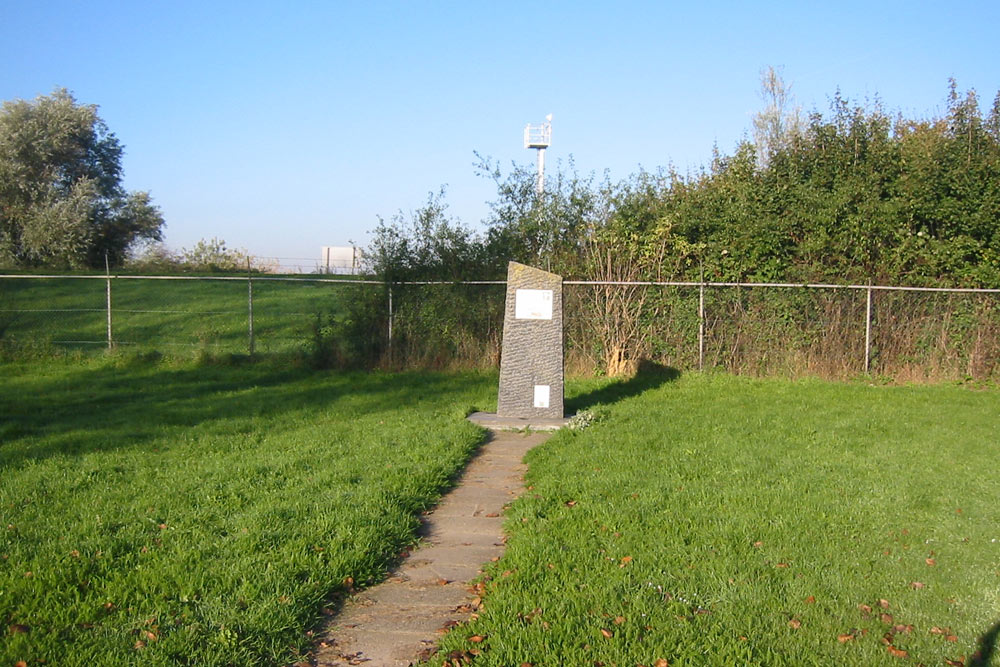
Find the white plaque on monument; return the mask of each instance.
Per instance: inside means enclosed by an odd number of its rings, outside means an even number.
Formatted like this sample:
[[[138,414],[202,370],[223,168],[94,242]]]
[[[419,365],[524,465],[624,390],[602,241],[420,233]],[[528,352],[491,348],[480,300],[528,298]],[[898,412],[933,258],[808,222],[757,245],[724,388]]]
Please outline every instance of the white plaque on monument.
[[[550,400],[550,385],[534,385],[534,400],[533,404],[535,408],[548,408]]]
[[[521,289],[517,289],[515,299],[515,319],[552,320],[553,290]]]

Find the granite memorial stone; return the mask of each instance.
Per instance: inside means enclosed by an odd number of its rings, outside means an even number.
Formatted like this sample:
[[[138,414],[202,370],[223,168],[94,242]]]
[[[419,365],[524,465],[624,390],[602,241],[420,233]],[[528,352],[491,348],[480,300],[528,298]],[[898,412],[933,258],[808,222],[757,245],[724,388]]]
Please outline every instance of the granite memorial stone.
[[[564,381],[563,356],[562,277],[555,274],[510,261],[508,269],[497,416],[524,419],[563,419]]]

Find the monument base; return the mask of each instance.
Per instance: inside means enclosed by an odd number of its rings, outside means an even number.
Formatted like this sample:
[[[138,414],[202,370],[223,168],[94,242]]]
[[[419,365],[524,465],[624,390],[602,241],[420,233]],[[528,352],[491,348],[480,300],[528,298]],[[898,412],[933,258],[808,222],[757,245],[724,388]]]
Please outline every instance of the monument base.
[[[554,431],[566,426],[570,418],[533,418],[501,417],[494,413],[476,412],[468,416],[468,420],[490,430],[521,430],[544,431]]]

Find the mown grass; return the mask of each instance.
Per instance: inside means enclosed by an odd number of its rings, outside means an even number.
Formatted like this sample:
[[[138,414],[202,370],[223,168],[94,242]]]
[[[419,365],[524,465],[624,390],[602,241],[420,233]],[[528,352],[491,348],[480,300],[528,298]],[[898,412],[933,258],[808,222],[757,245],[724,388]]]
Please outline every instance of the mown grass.
[[[112,336],[117,347],[159,350],[167,355],[192,357],[194,353],[247,353],[249,349],[249,292],[246,280],[213,280],[208,278],[187,280],[163,280],[125,278],[112,280]],[[0,344],[100,350],[107,345],[107,305],[106,282],[99,278],[7,278],[0,280]],[[254,351],[268,353],[300,350],[310,342],[318,316],[342,313],[344,302],[373,287],[344,281],[336,283],[307,281],[285,282],[258,276],[253,282]]]
[[[574,399],[579,406],[620,399],[598,410],[603,419],[581,432],[562,432],[528,454],[528,490],[507,512],[508,552],[489,569],[479,618],[449,633],[433,663],[465,657],[477,665],[647,665],[771,665],[998,664],[994,649],[1000,615],[1000,529],[997,524],[1000,478],[995,474],[1000,432],[997,390],[975,391],[956,386],[892,387],[694,375],[648,387],[637,396],[624,384]]]
[[[359,585],[378,579],[414,536],[418,513],[436,499],[478,444],[481,432],[463,419],[466,406],[488,407],[495,398],[495,378],[472,375],[398,374],[320,374],[269,364],[230,366],[155,363],[120,357],[69,364],[60,360],[0,365],[0,510],[0,664],[117,665],[288,664],[309,649],[308,633],[350,578]]]

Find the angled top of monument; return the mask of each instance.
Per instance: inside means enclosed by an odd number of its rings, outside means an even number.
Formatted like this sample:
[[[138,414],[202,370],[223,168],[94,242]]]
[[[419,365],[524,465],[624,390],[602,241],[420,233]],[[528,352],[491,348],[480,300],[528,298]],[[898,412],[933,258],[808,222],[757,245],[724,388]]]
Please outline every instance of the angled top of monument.
[[[509,261],[508,266],[508,283],[513,280],[518,281],[543,281],[547,284],[557,282],[561,284],[563,279],[560,275],[513,261]]]

